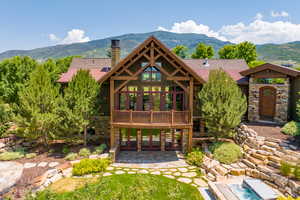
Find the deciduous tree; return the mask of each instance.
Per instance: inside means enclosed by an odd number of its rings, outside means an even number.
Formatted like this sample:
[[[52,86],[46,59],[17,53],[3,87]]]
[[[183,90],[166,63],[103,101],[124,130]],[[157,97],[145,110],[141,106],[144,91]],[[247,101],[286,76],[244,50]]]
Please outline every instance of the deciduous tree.
[[[212,70],[210,73],[208,82],[205,84],[199,94],[199,98],[200,102],[202,117],[205,121],[209,132],[212,135],[217,139],[220,137],[225,137],[229,136],[233,133],[233,129],[241,122],[242,117],[246,111],[247,107],[246,98],[236,83],[225,71],[219,69],[217,70]]]
[[[178,45],[172,49],[172,53],[173,52],[178,56],[181,58],[187,58],[188,54],[188,48],[186,46],[182,45]]]
[[[212,58],[214,55],[214,50],[212,46],[206,45],[202,43],[199,43],[196,48],[194,52],[191,56],[191,57],[195,59],[199,59]]]
[[[223,59],[236,59],[237,57],[237,46],[235,45],[227,45],[223,46],[223,47],[219,49],[218,53],[220,58]]]
[[[239,43],[237,46],[237,57],[241,59],[245,59],[245,61],[249,64],[251,62],[256,60],[257,58],[256,46],[253,43],[249,42],[246,41],[246,42]]]
[[[75,76],[72,79],[65,91],[65,98],[70,108],[73,112],[73,116],[75,117],[74,121],[75,121],[77,126],[80,131],[84,131],[84,144],[87,145],[87,127],[91,124],[93,116],[95,112],[97,107],[96,100],[98,95],[100,91],[99,85],[93,78],[89,73],[89,71],[85,70],[79,70]]]

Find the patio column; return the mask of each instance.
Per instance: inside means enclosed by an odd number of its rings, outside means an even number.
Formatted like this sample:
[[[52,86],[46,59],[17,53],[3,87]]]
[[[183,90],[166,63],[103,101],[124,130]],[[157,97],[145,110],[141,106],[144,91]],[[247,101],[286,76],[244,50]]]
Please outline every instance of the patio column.
[[[205,124],[204,120],[201,119],[200,122],[200,136],[205,136]]]
[[[165,132],[166,131],[162,130],[160,132],[160,147],[161,151],[165,151]]]
[[[115,137],[114,133],[114,129],[111,125],[110,132],[110,148],[113,148],[115,144],[115,138],[114,135]]]
[[[140,152],[141,150],[142,137],[141,133],[141,129],[137,129],[137,151]]]

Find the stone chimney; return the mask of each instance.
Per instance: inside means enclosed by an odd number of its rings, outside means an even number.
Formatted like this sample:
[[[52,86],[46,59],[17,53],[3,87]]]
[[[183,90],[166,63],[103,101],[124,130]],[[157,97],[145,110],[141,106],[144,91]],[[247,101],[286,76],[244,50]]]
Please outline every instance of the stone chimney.
[[[120,40],[116,39],[112,39],[111,42],[111,68],[113,68],[120,60]]]

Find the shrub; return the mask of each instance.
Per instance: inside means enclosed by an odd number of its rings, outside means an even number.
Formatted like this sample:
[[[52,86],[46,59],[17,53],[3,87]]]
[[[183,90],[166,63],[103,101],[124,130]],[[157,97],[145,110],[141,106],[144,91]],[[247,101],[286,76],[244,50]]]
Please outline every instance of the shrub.
[[[36,157],[38,155],[35,153],[29,153],[25,155],[25,158],[30,159]]]
[[[291,121],[287,123],[286,123],[282,129],[280,130],[285,134],[293,136],[300,135],[300,124],[299,122]]]
[[[66,154],[70,153],[70,149],[66,146],[64,146],[62,150],[63,155],[64,154]]]
[[[101,144],[100,146],[96,147],[94,153],[99,154],[103,153],[103,151],[107,148],[106,144]]]
[[[243,154],[242,155],[241,147],[233,143],[227,142],[219,143],[219,142],[217,143],[211,147],[213,154],[214,158],[220,162],[226,164],[230,164],[236,162],[241,158]]]
[[[280,165],[280,170],[281,174],[285,176],[289,176],[292,172],[293,168],[293,165],[287,162],[282,161]]]
[[[108,159],[83,159],[78,163],[74,164],[72,172],[73,175],[78,176],[84,175],[87,174],[103,172],[107,168],[110,163],[110,160]]]
[[[200,166],[202,165],[204,156],[203,152],[198,149],[193,149],[193,151],[189,153],[188,154],[186,158],[187,159],[187,163],[192,164],[190,165]]]
[[[19,152],[3,152],[5,153],[1,153],[0,156],[0,160],[2,161],[6,161],[19,159],[24,157],[24,154],[23,154]]]
[[[298,166],[295,166],[293,173],[294,177],[298,180],[300,180],[300,164],[296,165]]]
[[[87,157],[91,154],[90,150],[86,148],[82,148],[81,150],[80,148],[79,155],[79,156],[86,157]]]
[[[69,161],[76,160],[78,156],[78,154],[76,153],[71,153],[67,154],[68,155],[64,158]]]

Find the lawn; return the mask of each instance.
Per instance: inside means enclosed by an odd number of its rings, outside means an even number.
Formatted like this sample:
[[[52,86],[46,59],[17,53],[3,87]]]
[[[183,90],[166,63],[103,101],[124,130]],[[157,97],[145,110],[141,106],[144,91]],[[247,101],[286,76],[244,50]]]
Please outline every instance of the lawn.
[[[83,199],[94,200],[131,200],[180,200],[184,199],[191,200],[203,200],[198,191],[195,187],[162,176],[148,175],[134,175],[125,174],[121,175],[115,175],[104,177],[97,181],[86,184],[80,188],[73,190],[75,191],[65,192],[69,189],[63,189],[64,185],[69,185],[61,182],[59,187],[52,185],[50,189],[39,193],[34,200],[79,200]]]

